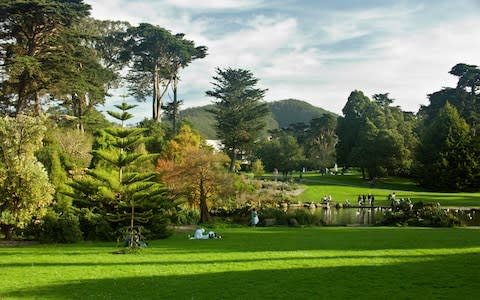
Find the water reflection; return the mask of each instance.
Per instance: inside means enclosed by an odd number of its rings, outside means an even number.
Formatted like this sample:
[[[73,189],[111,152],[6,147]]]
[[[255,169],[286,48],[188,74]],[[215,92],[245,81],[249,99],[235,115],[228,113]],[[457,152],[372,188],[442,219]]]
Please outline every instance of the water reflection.
[[[372,208],[345,208],[341,209],[329,208],[323,208],[318,210],[322,213],[323,221],[328,225],[345,225],[354,224],[365,225],[374,224],[378,221],[383,217],[383,213],[380,209]]]
[[[341,209],[324,207],[322,208],[309,208],[310,212],[320,217],[326,225],[336,225],[340,226],[351,225],[370,225],[375,224],[383,218],[385,212],[389,210],[388,208],[382,208],[378,207],[374,208],[339,208]],[[445,209],[456,216],[467,226],[480,226],[480,211],[473,209]],[[294,209],[299,209],[297,208],[289,208],[289,210]]]

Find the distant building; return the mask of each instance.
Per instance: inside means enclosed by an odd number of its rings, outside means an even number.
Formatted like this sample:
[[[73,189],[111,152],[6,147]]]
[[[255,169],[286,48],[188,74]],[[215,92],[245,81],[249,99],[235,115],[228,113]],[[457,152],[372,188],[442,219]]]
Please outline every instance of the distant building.
[[[220,152],[224,149],[224,145],[222,144],[221,140],[205,140],[205,142],[207,145],[212,147],[215,151]]]

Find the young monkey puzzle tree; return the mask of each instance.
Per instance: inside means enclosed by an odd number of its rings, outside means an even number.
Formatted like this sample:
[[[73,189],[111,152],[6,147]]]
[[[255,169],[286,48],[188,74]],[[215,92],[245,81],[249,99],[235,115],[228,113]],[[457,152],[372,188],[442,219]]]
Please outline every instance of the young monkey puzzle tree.
[[[108,111],[109,115],[122,122],[120,127],[113,127],[105,129],[111,143],[110,148],[95,150],[93,155],[104,162],[108,169],[99,167],[87,172],[96,182],[98,186],[96,197],[101,199],[114,209],[107,212],[107,217],[114,222],[128,223],[127,235],[128,247],[134,249],[141,246],[140,241],[141,226],[136,225],[136,223],[146,223],[154,216],[151,210],[146,207],[159,207],[164,199],[165,188],[156,181],[156,172],[137,172],[136,164],[148,160],[154,159],[157,154],[147,154],[136,151],[137,147],[145,140],[143,135],[145,128],[126,128],[124,122],[133,116],[127,111],[136,106],[124,103],[114,106],[122,112],[114,112]],[[81,198],[85,196],[91,198],[92,195],[83,195],[81,191],[93,190],[84,187],[93,181],[76,181],[72,186],[77,192],[74,197]]]

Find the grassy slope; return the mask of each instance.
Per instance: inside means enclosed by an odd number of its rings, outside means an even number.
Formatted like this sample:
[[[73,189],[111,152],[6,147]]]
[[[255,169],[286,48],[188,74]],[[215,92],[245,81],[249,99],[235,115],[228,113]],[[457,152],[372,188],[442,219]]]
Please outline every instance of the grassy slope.
[[[0,299],[235,299],[476,299],[480,291],[480,228],[421,229],[417,228],[339,228],[247,228],[225,229],[219,231],[225,238],[221,240],[192,241],[187,239],[185,234],[177,234],[168,240],[154,241],[141,254],[127,255],[110,254],[115,250],[113,244],[99,243],[89,243],[72,245],[43,245],[9,248],[0,248]]]
[[[387,199],[387,195],[395,191],[397,198],[409,198],[413,201],[439,202],[442,206],[451,207],[480,207],[480,193],[449,193],[429,192],[421,188],[411,181],[404,178],[390,178],[379,181],[373,186],[367,181],[361,179],[360,174],[352,173],[354,174],[321,176],[317,174],[305,174],[303,188],[306,190],[296,198],[301,201],[320,201],[324,195],[332,195],[334,201],[342,203],[347,199],[353,204],[356,203],[358,195],[372,193],[375,197],[377,205],[388,205]]]

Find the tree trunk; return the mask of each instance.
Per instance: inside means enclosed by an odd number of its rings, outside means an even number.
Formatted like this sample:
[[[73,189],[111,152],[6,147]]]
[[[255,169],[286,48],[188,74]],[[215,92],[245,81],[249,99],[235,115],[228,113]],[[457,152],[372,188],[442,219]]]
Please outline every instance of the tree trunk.
[[[13,228],[15,228],[11,225],[2,225],[2,231],[5,236],[5,240],[12,240],[13,238]]]
[[[73,113],[76,118],[77,118],[77,122],[76,126],[79,131],[83,133],[84,132],[83,119],[83,107],[82,103],[83,103],[82,99],[74,92],[71,93],[72,107]]]
[[[200,190],[200,223],[204,223],[208,222],[209,218],[209,215],[207,201],[207,194],[204,186],[204,182],[203,175],[200,180],[199,188]]]
[[[178,79],[175,75],[173,82],[173,102],[172,121],[172,125],[173,131],[176,135],[177,131],[177,118],[178,110],[177,93],[177,89]]]
[[[237,151],[234,147],[232,150],[230,165],[229,168],[230,172],[235,172],[235,168],[237,159]]]
[[[155,64],[154,69],[153,79],[154,83],[153,98],[153,105],[152,110],[153,108],[152,116],[153,120],[155,120],[159,122],[161,122],[161,116],[160,112],[161,106],[160,82],[158,66],[159,65]]]
[[[136,246],[134,243],[135,241],[134,222],[135,214],[135,208],[133,200],[131,200],[131,212],[130,229],[130,238],[131,236],[130,244],[130,248],[132,248]],[[140,234],[139,232],[138,234]]]
[[[38,92],[39,91],[35,92],[34,97],[35,102],[34,105],[34,111],[36,116],[39,116],[41,111],[41,104],[40,97]]]
[[[27,105],[27,94],[26,79],[26,75],[22,74],[21,78],[20,79],[21,83],[19,84],[18,93],[18,98],[16,108],[16,115],[20,114],[26,109]]]

